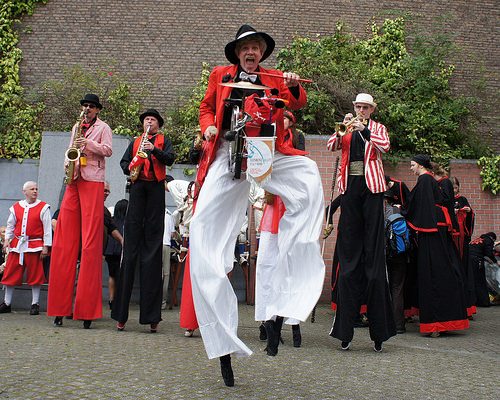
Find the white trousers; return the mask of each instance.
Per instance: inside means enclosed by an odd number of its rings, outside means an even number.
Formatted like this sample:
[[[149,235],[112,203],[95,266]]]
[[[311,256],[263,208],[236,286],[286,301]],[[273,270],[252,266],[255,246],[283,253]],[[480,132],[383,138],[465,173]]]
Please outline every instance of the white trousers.
[[[256,266],[255,306],[255,321],[265,321],[271,319],[275,320],[278,315],[269,316],[268,309],[272,307],[279,295],[276,290],[276,283],[286,278],[283,274],[284,270],[277,267],[277,262],[279,253],[278,242],[278,234],[274,234],[268,231],[261,231],[259,250]],[[293,318],[287,318],[284,322],[289,325],[295,325],[301,322]]]
[[[210,359],[233,353],[247,357],[253,352],[237,337],[238,319],[238,308],[237,299],[227,275],[233,268],[234,246],[247,209],[250,183],[244,179],[234,180],[228,166],[228,144],[224,142],[217,152],[198,197],[197,206],[190,227],[190,265],[193,297],[197,318],[207,354]],[[278,280],[272,283],[273,288],[263,315],[266,320],[276,315],[305,321],[321,294],[324,279],[325,267],[321,254],[319,242],[324,212],[322,184],[316,163],[305,156],[285,156],[276,152],[271,177],[264,185],[264,189],[281,197],[286,207],[286,211],[280,222],[277,259],[275,269],[280,271]]]

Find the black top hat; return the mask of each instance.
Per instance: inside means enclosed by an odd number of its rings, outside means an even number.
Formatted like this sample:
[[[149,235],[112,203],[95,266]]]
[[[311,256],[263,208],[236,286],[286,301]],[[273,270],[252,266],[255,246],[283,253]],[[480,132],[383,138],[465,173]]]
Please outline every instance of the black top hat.
[[[82,105],[85,103],[90,103],[95,104],[97,108],[102,109],[103,107],[101,103],[99,102],[99,98],[97,95],[93,94],[86,94],[83,99],[80,100],[80,104]]]
[[[239,59],[235,52],[237,43],[242,40],[252,36],[259,35],[266,41],[267,47],[260,61],[263,61],[270,56],[273,51],[275,46],[275,42],[272,37],[267,34],[263,32],[257,32],[254,28],[249,25],[242,25],[237,32],[234,40],[228,43],[225,47],[225,54],[227,59],[233,64],[239,64]]]
[[[151,116],[155,117],[158,121],[159,122],[159,126],[162,127],[164,123],[164,119],[162,117],[156,109],[147,109],[146,111],[139,116],[139,118],[142,124],[143,124],[144,120],[147,116]]]

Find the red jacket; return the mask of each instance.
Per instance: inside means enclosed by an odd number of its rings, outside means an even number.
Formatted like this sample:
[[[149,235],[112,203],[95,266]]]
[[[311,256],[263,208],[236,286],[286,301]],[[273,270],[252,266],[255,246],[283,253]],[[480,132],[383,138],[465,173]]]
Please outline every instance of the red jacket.
[[[381,154],[387,152],[390,148],[390,142],[386,127],[380,123],[370,120],[368,126],[371,133],[370,140],[365,143],[364,161],[365,177],[367,186],[372,193],[380,193],[387,190],[385,179]],[[327,148],[332,151],[342,149],[340,172],[338,179],[338,191],[342,194],[346,191],[347,187],[350,149],[350,145],[353,133],[348,133],[341,137],[335,132],[328,141]]]
[[[203,143],[203,153],[199,165],[197,179],[198,183],[203,183],[207,172],[210,165],[214,159],[220,141],[219,136],[221,133],[222,123],[224,112],[224,99],[229,98],[232,88],[230,87],[221,86],[223,77],[229,74],[232,78],[237,74],[238,65],[233,65],[229,66],[221,66],[215,67],[211,73],[205,96],[200,105],[200,115],[199,119],[201,132],[205,132],[208,126],[215,125],[219,131],[216,140]],[[305,90],[299,85],[299,99],[295,98],[284,83],[284,78],[280,78],[261,75],[260,78],[262,84],[271,88],[275,88],[279,90],[278,98],[279,97],[289,101],[287,108],[294,110],[303,107],[306,103],[307,99]],[[278,108],[277,115],[277,132],[276,149],[286,155],[302,155],[302,151],[291,148],[284,145],[284,138],[285,134],[283,122],[283,110]],[[259,67],[259,72],[278,74],[282,75],[281,71],[273,70],[269,70]],[[268,90],[265,94],[269,95]]]

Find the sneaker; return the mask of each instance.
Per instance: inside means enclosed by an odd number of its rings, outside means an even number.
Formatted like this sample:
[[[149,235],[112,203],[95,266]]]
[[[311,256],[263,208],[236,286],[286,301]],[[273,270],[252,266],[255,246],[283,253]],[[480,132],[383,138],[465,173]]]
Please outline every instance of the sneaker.
[[[349,350],[351,346],[351,342],[349,341],[350,342],[345,341],[342,341],[341,344],[341,350],[345,351]]]
[[[157,333],[158,323],[151,323],[150,326],[150,332],[153,333]]]
[[[58,316],[54,318],[53,324],[54,326],[59,327],[63,325],[63,318],[62,316]]]
[[[7,305],[4,301],[1,305],[0,303],[0,313],[11,313],[11,305]]]
[[[382,352],[382,342],[378,341],[376,341],[374,342],[374,346],[373,348],[375,352]]]
[[[184,336],[187,337],[192,337],[194,333],[194,330],[188,329],[186,329],[185,333],[184,331]]]
[[[167,302],[165,299],[163,302],[162,300],[161,309],[161,310],[165,310],[167,307]]]
[[[127,323],[123,322],[118,322],[116,326],[117,330],[120,331],[124,331],[125,325]]]
[[[39,315],[39,304],[32,304],[31,306],[30,313],[28,314],[33,315]]]
[[[267,339],[267,335],[265,327],[263,323],[261,323],[261,325],[259,327],[259,340],[262,341],[266,341]]]

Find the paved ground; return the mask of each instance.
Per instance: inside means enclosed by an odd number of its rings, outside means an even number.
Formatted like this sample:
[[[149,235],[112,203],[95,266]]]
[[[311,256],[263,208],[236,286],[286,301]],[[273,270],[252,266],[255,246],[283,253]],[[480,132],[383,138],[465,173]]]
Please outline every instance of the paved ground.
[[[357,328],[351,352],[339,351],[339,342],[328,336],[333,315],[327,306],[318,307],[315,324],[307,322],[302,325],[303,348],[291,347],[291,330],[288,326],[284,332],[285,345],[280,345],[278,357],[267,357],[263,351],[264,344],[259,342],[257,325],[253,320],[253,307],[242,305],[240,309],[240,336],[255,352],[250,358],[233,360],[236,383],[234,388],[226,388],[222,382],[218,360],[207,360],[200,336],[186,339],[178,325],[178,310],[165,312],[157,334],[150,334],[146,328],[137,324],[138,312],[134,306],[125,332],[116,332],[113,321],[108,317],[94,323],[91,330],[84,330],[80,321],[65,320],[62,328],[52,327],[52,320],[44,315],[30,317],[24,309],[0,315],[0,399],[251,399],[500,399],[500,307],[481,309],[467,332],[451,334],[434,339],[419,336],[417,323],[409,324],[407,333],[393,338],[385,344],[383,353],[374,353],[366,328]]]

